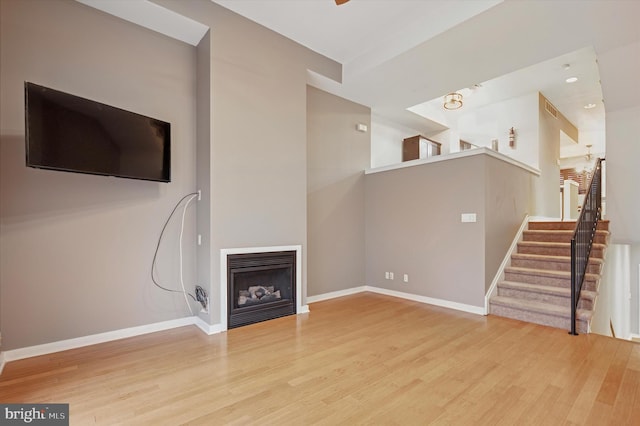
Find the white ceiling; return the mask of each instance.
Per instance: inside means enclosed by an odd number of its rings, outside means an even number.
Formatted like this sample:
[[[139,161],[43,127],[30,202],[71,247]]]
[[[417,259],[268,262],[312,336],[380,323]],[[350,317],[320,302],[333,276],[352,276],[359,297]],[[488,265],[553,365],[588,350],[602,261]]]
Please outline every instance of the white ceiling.
[[[334,94],[371,107],[374,113],[424,133],[443,129],[442,125],[409,112],[406,108],[431,100],[438,104],[445,93],[463,88],[450,86],[444,93],[434,92],[428,83],[429,79],[453,76],[451,80],[459,80],[453,57],[446,67],[433,68],[420,46],[464,22],[500,4],[504,0],[352,0],[338,7],[333,0],[211,0],[342,64],[344,70],[341,83],[310,72],[309,83]],[[582,131],[604,133],[604,109],[594,49],[583,49],[485,81],[466,81],[467,86],[482,82],[483,88],[465,99],[465,110],[539,90],[572,122]],[[147,0],[77,0],[84,3],[193,45],[197,44],[208,28],[200,23],[184,17]],[[588,142],[594,145],[594,152],[604,152],[604,135],[601,148],[592,138]],[[580,80],[570,85],[563,81],[569,75],[576,75]],[[426,68],[441,74],[436,76],[417,71]],[[594,103],[598,106],[590,111],[582,108],[586,103]],[[567,70],[561,66],[567,63],[572,66]],[[525,34],[513,34],[521,38]],[[429,55],[443,53],[436,51]]]
[[[604,108],[596,55],[594,49],[590,47],[573,52],[527,67],[488,81],[480,82],[480,88],[461,88],[457,90],[463,95],[464,106],[459,110],[442,112],[443,98],[439,97],[409,108],[411,111],[424,117],[434,119],[438,117],[444,126],[451,127],[455,125],[458,115],[494,103],[536,92],[540,92],[571,122],[584,133],[598,134],[598,140],[604,143]],[[588,143],[594,144],[593,151],[599,153],[605,151],[592,136]],[[572,140],[563,138],[562,146],[576,145]],[[571,83],[565,82],[568,77],[577,77],[578,81]],[[583,107],[588,104],[595,104],[590,110]],[[576,155],[575,150],[569,150],[567,155]],[[583,149],[577,154],[582,154]]]
[[[343,64],[343,84],[328,81],[319,76],[312,76],[310,82],[326,90],[349,99],[366,104],[371,87],[350,83],[371,69],[437,35],[502,2],[502,0],[481,1],[465,0],[352,0],[339,7],[331,0],[212,0],[311,49]],[[488,81],[480,82],[483,87],[465,100],[465,111],[492,103],[538,91],[542,92],[580,131],[599,132],[602,136],[588,141],[594,145],[594,152],[604,152],[604,109],[595,52],[592,48],[586,48],[511,73]],[[370,105],[375,112],[394,118],[400,118],[400,112],[390,113],[392,108],[397,108],[397,101],[393,106],[382,103]],[[423,78],[412,81],[408,72],[407,79],[401,83],[406,87],[420,87],[424,85]],[[435,107],[441,107],[442,97],[422,100]],[[449,127],[450,123],[426,122],[435,130],[442,128],[439,124]],[[569,84],[564,81],[569,76],[577,76],[579,81]],[[595,103],[596,107],[589,110],[583,109],[587,103]],[[566,139],[562,145],[571,144]],[[450,91],[461,89],[451,87]],[[566,70],[564,64],[570,64]]]
[[[503,1],[498,0],[353,0],[338,7],[333,0],[211,0],[225,7],[342,64],[345,79],[402,53]]]

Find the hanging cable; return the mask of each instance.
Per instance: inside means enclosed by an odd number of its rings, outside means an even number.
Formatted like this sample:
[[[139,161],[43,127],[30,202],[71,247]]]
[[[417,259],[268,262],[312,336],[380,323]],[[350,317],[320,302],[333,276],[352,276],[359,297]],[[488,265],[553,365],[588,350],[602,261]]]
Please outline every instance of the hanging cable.
[[[187,297],[187,293],[184,285],[183,274],[183,255],[182,244],[184,228],[185,217],[188,206],[191,202],[199,194],[195,193],[195,195],[192,195],[185,204],[182,214],[181,223],[179,242],[179,258],[180,282],[183,292],[184,298],[191,315],[195,315],[190,305]],[[190,296],[195,300],[198,301],[194,296]]]
[[[151,268],[151,278],[153,283],[159,288],[165,291],[183,294],[188,307],[193,316],[193,311],[186,296],[191,297],[194,301],[198,301],[195,296],[187,292],[184,286],[182,268],[183,270],[182,259],[182,241],[184,226],[184,221],[186,210],[189,204],[199,193],[195,192],[186,195],[179,200],[168,217],[164,224],[158,239],[154,253]],[[183,210],[181,226],[179,246],[180,266],[180,279],[182,291],[168,288],[159,283],[155,275],[157,258],[161,242],[167,227],[171,219],[179,207],[188,197],[189,199]]]

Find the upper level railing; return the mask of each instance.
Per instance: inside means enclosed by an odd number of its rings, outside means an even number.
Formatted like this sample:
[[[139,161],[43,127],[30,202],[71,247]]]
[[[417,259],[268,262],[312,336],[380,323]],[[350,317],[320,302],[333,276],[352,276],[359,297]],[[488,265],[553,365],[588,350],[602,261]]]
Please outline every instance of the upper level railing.
[[[576,319],[577,308],[591,250],[592,245],[596,232],[597,224],[601,217],[602,162],[605,160],[598,158],[595,167],[584,201],[580,215],[577,221],[574,233],[571,242],[571,327],[570,334],[577,335],[576,326]]]

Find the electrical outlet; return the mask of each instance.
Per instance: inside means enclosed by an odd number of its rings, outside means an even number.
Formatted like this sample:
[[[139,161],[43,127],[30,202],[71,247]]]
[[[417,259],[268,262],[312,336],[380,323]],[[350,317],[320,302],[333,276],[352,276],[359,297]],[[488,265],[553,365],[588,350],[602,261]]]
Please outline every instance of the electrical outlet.
[[[388,279],[386,280],[390,279],[390,274],[389,272],[385,272],[385,279]]]
[[[408,274],[404,274],[403,279],[404,282],[407,283],[409,282],[409,278]]]
[[[390,280],[394,280],[394,274],[395,273],[391,272],[389,274],[390,279],[389,277]]]
[[[201,190],[197,190],[197,201],[201,201],[201,199],[202,195]]]

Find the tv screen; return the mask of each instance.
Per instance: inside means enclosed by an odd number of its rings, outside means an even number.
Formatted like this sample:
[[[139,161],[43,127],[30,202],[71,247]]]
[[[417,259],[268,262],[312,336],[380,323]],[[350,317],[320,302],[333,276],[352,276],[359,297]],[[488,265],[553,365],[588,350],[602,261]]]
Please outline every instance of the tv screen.
[[[31,83],[25,81],[26,164],[30,167],[165,182],[170,182],[170,123],[159,120]]]

